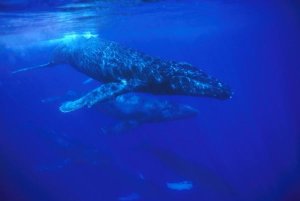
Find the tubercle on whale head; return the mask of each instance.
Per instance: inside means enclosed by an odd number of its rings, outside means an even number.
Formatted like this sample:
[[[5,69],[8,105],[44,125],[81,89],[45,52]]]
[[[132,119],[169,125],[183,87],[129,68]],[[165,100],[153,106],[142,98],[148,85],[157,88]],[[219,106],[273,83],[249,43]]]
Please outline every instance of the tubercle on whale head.
[[[223,100],[231,99],[233,94],[232,90],[231,89],[228,85],[221,83],[223,82],[218,81],[217,80],[215,84],[214,82],[211,86],[213,93],[212,92],[213,97],[218,99]]]
[[[233,95],[232,89],[226,84],[225,84],[217,79],[216,79],[212,77],[208,76],[208,80],[206,80],[207,82],[202,83],[200,80],[200,84],[197,83],[197,81],[196,81],[196,85],[198,85],[202,86],[198,89],[200,93],[201,96],[201,94],[205,96],[221,100],[224,100],[231,99]],[[204,88],[203,86],[204,84]]]
[[[233,99],[232,98],[233,94],[232,90],[228,88],[229,89],[223,89],[223,91],[217,98],[221,100]]]
[[[227,100],[232,98],[233,93],[230,87],[218,81],[217,84],[212,84],[210,85],[208,90],[207,91],[207,96],[210,97],[221,100]]]

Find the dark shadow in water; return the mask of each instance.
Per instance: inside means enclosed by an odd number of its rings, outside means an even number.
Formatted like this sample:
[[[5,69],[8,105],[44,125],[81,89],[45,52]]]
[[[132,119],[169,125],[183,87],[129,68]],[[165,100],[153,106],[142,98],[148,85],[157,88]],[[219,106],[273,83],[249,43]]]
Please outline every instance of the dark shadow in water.
[[[144,179],[146,178],[141,178],[139,174],[133,173],[125,168],[122,164],[118,164],[114,159],[111,154],[104,149],[93,147],[77,141],[66,135],[61,134],[51,131],[46,132],[41,130],[43,132],[40,132],[42,137],[51,144],[54,145],[57,152],[62,153],[60,158],[64,158],[63,161],[48,165],[43,164],[43,165],[38,167],[40,171],[56,171],[63,170],[63,172],[65,168],[70,168],[75,167],[78,162],[88,164],[96,166],[97,171],[101,172],[101,174],[106,176],[109,181],[102,180],[105,178],[99,178],[100,182],[105,184],[107,182],[116,184],[115,189],[122,189],[122,186],[132,189],[132,192],[128,192],[128,195],[116,192],[113,194],[118,196],[114,199],[111,200],[117,200],[122,198],[126,199],[126,196],[135,196],[132,198],[141,198],[141,200],[169,200],[170,196],[167,190],[156,184],[150,180]],[[100,193],[106,193],[105,191]]]
[[[161,164],[165,166],[174,172],[179,176],[193,182],[194,188],[198,187],[203,189],[203,187],[209,187],[207,188],[216,192],[222,196],[226,196],[232,200],[239,200],[238,197],[237,191],[233,188],[229,182],[224,179],[224,178],[208,168],[200,165],[194,162],[195,161],[188,160],[169,150],[158,146],[152,143],[151,144],[146,142],[142,145],[142,149],[148,153],[152,154],[155,158],[159,160]]]
[[[22,165],[17,163],[11,159],[7,158],[0,150],[0,189],[0,201],[29,201],[35,200],[52,201],[51,195],[47,192],[36,182],[36,178],[33,178],[24,172]]]

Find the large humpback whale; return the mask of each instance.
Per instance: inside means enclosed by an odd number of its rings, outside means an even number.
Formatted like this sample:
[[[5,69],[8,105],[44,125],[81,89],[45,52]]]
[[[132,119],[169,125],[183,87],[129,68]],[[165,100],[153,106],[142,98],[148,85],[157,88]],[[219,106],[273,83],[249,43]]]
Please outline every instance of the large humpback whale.
[[[181,95],[209,97],[220,99],[227,99],[231,97],[231,89],[215,78],[210,76],[198,68],[187,63],[162,60],[129,48],[124,47],[114,42],[103,40],[96,36],[88,37],[76,35],[75,36],[63,41],[55,48],[51,62],[45,65],[37,66],[41,67],[51,66],[59,64],[69,64],[79,71],[96,80],[100,81],[102,85],[76,100],[63,103],[59,109],[63,112],[69,112],[86,106],[90,107],[96,103],[105,101],[124,93],[133,92],[144,92],[156,94]],[[22,69],[15,72],[24,71]]]

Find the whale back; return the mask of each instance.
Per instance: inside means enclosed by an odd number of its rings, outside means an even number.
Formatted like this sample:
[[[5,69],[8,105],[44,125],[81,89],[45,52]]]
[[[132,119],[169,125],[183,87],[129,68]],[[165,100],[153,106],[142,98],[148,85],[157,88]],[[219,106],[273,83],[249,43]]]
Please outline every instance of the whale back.
[[[54,63],[65,63],[69,64],[81,72],[99,81],[104,82],[120,81],[124,80],[135,79],[143,80],[147,82],[155,81],[159,77],[155,66],[151,65],[155,60],[154,58],[132,49],[124,47],[114,42],[103,40],[97,37],[89,38],[78,37],[71,41],[60,44],[54,51]]]

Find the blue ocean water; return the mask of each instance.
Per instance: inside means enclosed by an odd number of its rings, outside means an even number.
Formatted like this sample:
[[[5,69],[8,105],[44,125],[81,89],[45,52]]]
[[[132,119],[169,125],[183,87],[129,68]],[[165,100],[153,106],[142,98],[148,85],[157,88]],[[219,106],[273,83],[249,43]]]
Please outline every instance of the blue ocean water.
[[[300,176],[299,151],[300,117],[299,98],[300,6],[297,1],[276,1],[272,2],[248,1],[149,1],[143,0],[128,1],[84,1],[2,0],[0,4],[0,193],[0,201],[108,201],[112,200],[173,201],[293,201],[300,200]],[[85,108],[69,113],[60,113],[59,106],[65,101],[75,99],[99,86],[99,82],[87,80],[87,76],[66,65],[12,74],[17,69],[47,63],[51,56],[54,43],[74,34],[96,34],[101,37],[165,60],[183,61],[191,63],[228,84],[234,93],[231,99],[222,101],[209,98],[160,95],[151,97],[160,100],[166,100],[189,105],[199,110],[197,117],[170,121],[144,124],[124,132],[106,135],[103,129],[117,122],[115,118],[94,108]]]

